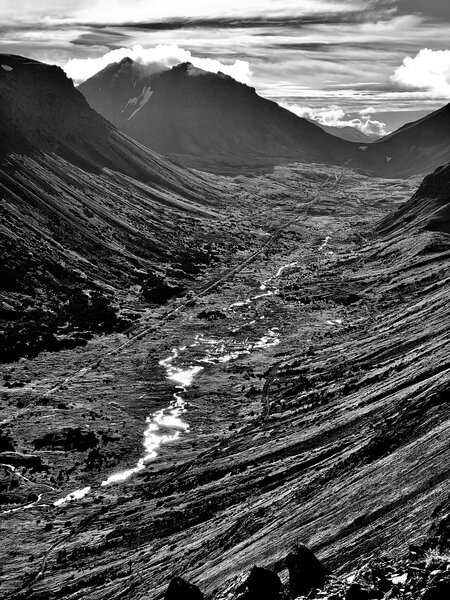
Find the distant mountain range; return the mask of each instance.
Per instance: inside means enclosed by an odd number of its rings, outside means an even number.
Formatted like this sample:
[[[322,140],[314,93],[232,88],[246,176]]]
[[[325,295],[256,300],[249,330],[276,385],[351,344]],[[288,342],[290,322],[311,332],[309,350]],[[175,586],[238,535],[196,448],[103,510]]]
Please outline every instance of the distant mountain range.
[[[333,126],[329,126],[319,123],[317,123],[323,130],[330,134],[348,141],[367,144],[368,143],[372,143],[378,139],[379,139],[379,135],[368,135],[359,130],[354,127],[348,126],[343,127]]]
[[[192,167],[219,172],[234,171],[248,167],[271,166],[284,161],[339,163],[344,162],[352,152],[352,147],[348,142],[326,134],[320,127],[257,95],[254,89],[236,81],[229,76],[202,71],[188,62],[158,73],[148,74],[145,66],[124,58],[120,63],[113,63],[78,87],[91,106],[121,130],[154,150]]]
[[[381,139],[374,141],[355,129],[320,126],[296,115],[259,96],[254,89],[240,83],[225,75],[205,72],[187,62],[162,72],[149,74],[144,66],[125,57],[120,63],[113,63],[79,86],[91,106],[120,129],[145,145],[188,166],[215,172],[236,172],[241,170],[270,167],[283,162],[315,162],[333,164],[346,163],[375,175],[390,177],[404,177],[427,173],[450,159],[450,105]]]

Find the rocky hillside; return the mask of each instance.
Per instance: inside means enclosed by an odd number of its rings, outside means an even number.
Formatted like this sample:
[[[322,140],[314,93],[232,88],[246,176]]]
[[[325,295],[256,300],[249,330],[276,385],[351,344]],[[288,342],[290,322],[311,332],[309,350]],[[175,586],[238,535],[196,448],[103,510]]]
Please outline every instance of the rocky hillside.
[[[225,193],[212,179],[191,172],[163,159],[117,130],[92,110],[61,69],[17,56],[0,55],[0,92],[0,248],[2,256],[0,268],[0,361],[10,360],[45,349],[57,349],[85,342],[95,332],[116,330],[129,325],[134,313],[119,308],[130,304],[127,294],[142,288],[148,300],[159,303],[179,291],[196,270],[213,258],[221,239],[216,206]],[[177,271],[176,284],[171,283],[170,269]],[[123,297],[118,301],[118,289]]]
[[[417,121],[405,125],[398,130],[372,144],[359,148],[361,155],[354,158],[354,163],[379,175],[390,177],[405,177],[423,175],[443,165],[447,164],[450,158],[450,104],[449,104]]]
[[[410,200],[396,212],[387,216],[380,224],[378,229],[382,232],[408,231],[418,227],[424,230],[450,234],[450,164],[437,169],[436,171],[425,178],[418,190]]]
[[[112,64],[79,86],[91,106],[120,129],[148,147],[190,166],[218,172],[243,171],[247,168],[267,167],[285,161],[342,163],[353,149],[352,144],[325,133],[319,126],[301,118],[256,94],[255,90],[221,73],[217,74],[206,72],[185,63],[159,73],[147,75],[145,67],[129,59],[124,59],[119,63]]]

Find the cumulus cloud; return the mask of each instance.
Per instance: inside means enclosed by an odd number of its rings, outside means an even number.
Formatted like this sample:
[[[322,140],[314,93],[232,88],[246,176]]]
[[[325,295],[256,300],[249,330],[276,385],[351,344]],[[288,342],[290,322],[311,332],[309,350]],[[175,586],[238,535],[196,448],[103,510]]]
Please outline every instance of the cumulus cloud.
[[[367,107],[359,111],[359,113],[361,116],[365,116],[367,115],[376,113],[376,109],[372,106]]]
[[[124,58],[128,57],[146,66],[151,70],[155,71],[171,67],[183,62],[190,62],[195,66],[203,70],[215,73],[220,71],[243,83],[249,84],[251,77],[250,63],[246,61],[237,60],[232,64],[224,64],[217,59],[205,58],[199,58],[192,55],[190,51],[184,49],[175,44],[166,45],[162,44],[152,48],[145,48],[140,45],[136,45],[130,48],[121,48],[115,49],[99,57],[82,59],[78,58],[68,60],[63,68],[69,77],[73,79],[76,84],[80,83],[91,77],[111,63],[118,62]]]
[[[291,105],[284,105],[289,110],[302,117],[326,126],[331,126],[340,128],[347,127],[352,127],[359,130],[367,135],[374,136],[382,136],[387,135],[386,124],[371,118],[370,116],[375,110],[372,106],[359,111],[359,117],[351,118],[342,107],[336,105],[332,105],[328,107],[313,108],[305,106]]]
[[[450,50],[432,50],[425,48],[417,53],[415,57],[408,56],[403,60],[403,64],[397,68],[394,74],[390,78],[393,83],[402,88],[410,90],[421,90],[428,91],[432,97],[446,98],[450,96]]]

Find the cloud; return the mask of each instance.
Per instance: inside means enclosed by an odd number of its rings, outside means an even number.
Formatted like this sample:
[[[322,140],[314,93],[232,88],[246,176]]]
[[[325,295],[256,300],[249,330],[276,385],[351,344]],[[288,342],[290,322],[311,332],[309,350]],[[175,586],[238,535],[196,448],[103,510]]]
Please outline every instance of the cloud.
[[[366,108],[359,111],[360,117],[350,118],[341,106],[333,105],[326,107],[315,108],[304,106],[288,105],[284,104],[285,108],[304,118],[314,121],[322,125],[341,128],[346,127],[352,127],[361,131],[367,135],[378,136],[383,136],[387,134],[386,125],[379,121],[370,118],[370,114],[376,111],[371,107]]]
[[[375,108],[373,106],[369,106],[369,107],[363,109],[359,111],[360,116],[364,116],[376,113],[377,112]]]
[[[421,13],[428,17],[432,17],[441,20],[450,20],[450,8],[448,0],[430,0],[426,1],[422,0],[392,0],[390,1],[396,5],[396,10],[400,13],[412,14],[413,13]]]
[[[300,16],[331,13],[336,14],[367,10],[367,2],[371,5],[375,0],[343,0],[276,0],[244,0],[228,0],[224,2],[220,0],[167,0],[160,2],[145,0],[128,0],[125,4],[123,0],[67,0],[26,0],[3,0],[0,4],[0,20],[15,21],[28,21],[30,17],[49,20],[53,22],[120,23],[127,21],[138,22],[150,16],[152,20],[170,19],[183,17],[192,18],[228,17],[239,18],[250,16],[277,17],[288,15]]]
[[[409,90],[421,90],[428,91],[432,97],[446,98],[450,96],[450,50],[432,50],[425,48],[417,53],[415,57],[409,56],[403,59],[403,64],[395,70],[395,72],[390,78],[392,82],[401,88]]]
[[[83,33],[71,41],[72,44],[83,46],[93,46],[116,47],[120,44],[123,44],[125,39],[129,37],[125,34],[117,31],[112,31],[105,29],[101,30],[95,30],[87,33]]]
[[[166,45],[162,44],[152,48],[145,48],[137,44],[131,48],[118,48],[96,58],[77,58],[68,60],[63,68],[68,76],[77,84],[89,78],[113,62],[118,62],[124,58],[128,57],[156,71],[164,68],[168,68],[183,62],[190,62],[195,66],[203,70],[215,73],[220,71],[243,83],[250,84],[251,73],[249,61],[235,60],[233,64],[224,64],[217,59],[194,57],[191,52],[182,48],[175,44]]]

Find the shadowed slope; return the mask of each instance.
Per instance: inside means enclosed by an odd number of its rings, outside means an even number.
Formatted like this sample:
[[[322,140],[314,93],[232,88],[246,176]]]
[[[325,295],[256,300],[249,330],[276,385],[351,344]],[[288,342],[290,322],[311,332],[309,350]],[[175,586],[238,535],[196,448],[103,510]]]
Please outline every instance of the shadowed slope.
[[[378,231],[383,232],[404,231],[416,227],[431,231],[450,233],[450,164],[437,169],[436,171],[425,178],[418,190],[410,200],[396,212],[388,216],[379,224]]]
[[[192,256],[204,246],[206,255],[213,242],[209,233],[218,214],[213,207],[223,195],[211,178],[191,172],[157,155],[117,130],[92,110],[61,69],[17,56],[1,55],[0,63],[9,69],[0,68],[0,190],[2,205],[0,220],[2,265],[0,317],[2,321],[3,359],[43,347],[56,347],[54,335],[65,321],[63,305],[82,289],[93,289],[102,294],[108,293],[109,303],[115,290],[143,282],[156,271],[161,272],[158,265],[176,263],[180,255]],[[208,224],[203,231],[198,224]],[[28,316],[23,312],[26,306],[30,312]]]
[[[389,177],[407,177],[420,174],[424,175],[449,161],[450,157],[450,104],[449,104],[417,121],[406,125],[389,135],[368,146],[366,150],[360,150],[360,156],[355,158],[355,163],[378,174]]]

